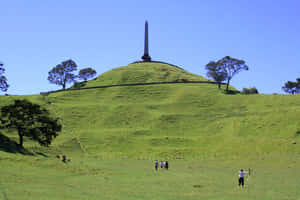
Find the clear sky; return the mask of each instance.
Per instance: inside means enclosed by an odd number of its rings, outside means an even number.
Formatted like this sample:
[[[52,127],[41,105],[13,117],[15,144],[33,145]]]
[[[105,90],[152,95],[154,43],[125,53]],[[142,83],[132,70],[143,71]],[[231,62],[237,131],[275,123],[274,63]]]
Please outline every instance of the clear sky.
[[[0,0],[0,60],[5,64],[6,76],[10,85],[8,94],[36,94],[42,91],[55,90],[61,87],[49,83],[47,79],[48,71],[61,62],[68,59],[73,59],[80,68],[92,67],[100,74],[114,68],[139,60],[143,53],[144,22],[147,18],[149,25],[149,48],[152,59],[171,63],[179,66],[193,73],[206,76],[205,65],[210,61],[216,61],[224,56],[228,56],[245,60],[249,67],[249,71],[243,71],[232,79],[232,85],[240,90],[245,87],[255,86],[261,94],[283,93],[281,88],[287,80],[293,81],[300,76],[300,65],[298,61],[300,57],[300,1],[296,0],[171,0],[112,0],[108,1],[94,0]]]

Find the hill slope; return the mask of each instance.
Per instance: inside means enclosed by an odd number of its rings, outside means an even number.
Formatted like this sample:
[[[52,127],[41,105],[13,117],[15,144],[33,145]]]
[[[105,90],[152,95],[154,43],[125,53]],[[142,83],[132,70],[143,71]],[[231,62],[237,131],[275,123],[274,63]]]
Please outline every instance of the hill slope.
[[[126,86],[67,91],[49,94],[48,96],[37,95],[29,96],[0,96],[0,106],[8,104],[17,98],[26,98],[47,108],[54,114],[62,118],[63,131],[53,142],[50,148],[43,148],[25,138],[24,144],[26,149],[18,149],[16,144],[9,139],[17,139],[17,133],[0,130],[0,199],[36,200],[45,199],[54,200],[77,199],[156,199],[160,200],[222,199],[226,200],[237,199],[241,200],[264,199],[296,199],[300,194],[298,169],[300,165],[300,120],[300,95],[226,95],[213,84],[172,84]],[[246,177],[246,188],[237,189],[237,173],[240,168],[251,169],[251,178]],[[170,169],[153,171],[153,159],[169,159]],[[105,84],[127,83],[121,74],[113,83],[106,82],[110,78],[91,81],[92,85]],[[67,155],[71,162],[64,163],[56,158],[56,154]],[[154,81],[159,79],[150,77],[159,77],[154,69],[152,75],[138,81]],[[136,81],[133,74],[127,80]],[[122,74],[131,74],[123,68]],[[23,156],[29,154],[34,152],[34,156]]]
[[[300,95],[226,95],[213,84],[197,84],[187,83],[185,84],[132,86],[72,91],[51,94],[47,96],[25,96],[38,103],[43,104],[54,113],[63,119],[64,129],[60,136],[53,142],[52,150],[63,153],[85,153],[89,155],[126,157],[163,158],[197,158],[230,157],[257,156],[287,154],[292,155],[300,153],[300,149],[290,143],[293,141],[300,142],[300,122],[296,116],[300,116]],[[148,82],[164,80],[168,81],[183,78],[190,80],[206,80],[202,77],[190,74],[180,69],[163,64],[156,64],[139,63],[116,69],[99,76],[96,80],[89,81],[86,86],[140,82]],[[7,104],[10,99],[23,97],[1,97],[2,104]],[[40,148],[29,141],[25,141],[25,145],[29,148]],[[167,80],[162,78],[168,72]]]
[[[87,82],[83,87],[89,87],[105,85],[129,84],[136,83],[140,83],[163,82],[171,82],[176,81],[181,82],[185,80],[192,81],[206,81],[208,80],[198,75],[192,74],[184,70],[167,64],[159,63],[136,63],[123,67],[119,67],[102,74],[95,79]]]

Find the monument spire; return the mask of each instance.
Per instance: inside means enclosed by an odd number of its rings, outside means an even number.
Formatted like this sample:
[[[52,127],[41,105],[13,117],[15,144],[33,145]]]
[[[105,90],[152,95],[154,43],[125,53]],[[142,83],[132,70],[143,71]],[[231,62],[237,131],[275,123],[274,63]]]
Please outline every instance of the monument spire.
[[[146,62],[151,62],[151,56],[150,58],[149,53],[148,38],[148,23],[146,20],[145,25],[145,32],[144,47],[144,55],[142,57],[143,61]]]

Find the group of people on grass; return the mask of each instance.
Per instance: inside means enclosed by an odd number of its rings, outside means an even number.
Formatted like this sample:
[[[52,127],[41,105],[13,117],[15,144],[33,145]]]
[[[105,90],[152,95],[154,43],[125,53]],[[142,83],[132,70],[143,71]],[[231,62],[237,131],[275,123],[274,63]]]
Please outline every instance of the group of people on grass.
[[[238,186],[243,188],[244,186],[244,180],[245,174],[249,174],[250,176],[250,170],[249,168],[249,172],[245,171],[242,169],[240,169],[239,173]],[[160,167],[161,169],[165,168],[167,171],[169,167],[168,161],[162,162],[164,161],[160,161]],[[159,167],[159,163],[157,159],[155,162],[155,170],[157,171]]]
[[[165,161],[160,161],[160,167],[161,169],[165,168],[167,171],[169,167],[169,165],[168,161],[163,162]],[[157,159],[155,162],[155,169],[157,172],[159,164],[159,163]]]

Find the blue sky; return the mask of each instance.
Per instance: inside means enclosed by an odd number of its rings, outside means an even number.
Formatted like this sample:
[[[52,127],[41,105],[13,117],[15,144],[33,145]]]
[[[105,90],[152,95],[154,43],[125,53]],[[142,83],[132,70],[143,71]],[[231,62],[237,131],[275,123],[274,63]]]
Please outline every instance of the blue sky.
[[[188,71],[199,75],[206,76],[205,66],[211,59],[215,61],[227,55],[236,58],[245,60],[251,70],[242,72],[232,79],[231,84],[238,89],[254,86],[262,93],[270,94],[275,93],[283,93],[281,88],[287,80],[293,81],[300,76],[300,65],[297,61],[300,56],[300,1],[284,0],[191,0],[186,1],[180,0],[129,0],[125,1],[73,0],[0,0],[0,60],[5,64],[6,74],[10,87],[7,93],[20,95],[27,94],[36,94],[42,91],[55,90],[61,87],[49,83],[47,79],[48,71],[61,62],[68,59],[72,59],[78,64],[79,68],[92,67],[100,74],[116,67],[123,66],[140,59],[143,53],[144,22],[147,18],[149,24],[150,56],[155,60],[168,62],[182,67]]]

